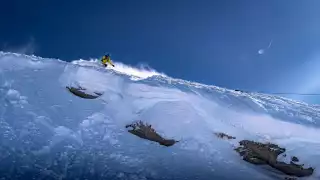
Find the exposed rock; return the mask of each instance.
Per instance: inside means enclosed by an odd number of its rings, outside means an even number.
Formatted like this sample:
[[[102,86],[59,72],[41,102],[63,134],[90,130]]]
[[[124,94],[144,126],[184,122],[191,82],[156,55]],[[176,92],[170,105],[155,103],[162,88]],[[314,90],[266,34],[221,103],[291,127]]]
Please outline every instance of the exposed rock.
[[[228,135],[224,133],[214,133],[218,138],[225,139],[225,138],[230,140],[231,139],[237,139],[235,137]]]
[[[81,87],[76,88],[74,87],[66,87],[69,91],[70,92],[75,95],[82,98],[87,99],[95,99],[102,95],[102,93],[94,92],[94,94],[90,94],[83,91],[87,90]]]
[[[286,150],[285,148],[281,148],[277,145],[269,143],[265,144],[247,140],[243,140],[239,142],[241,146],[240,146],[235,149],[243,158],[243,160],[244,160],[250,163],[258,165],[268,165],[288,175],[300,177],[309,176],[313,174],[314,169],[310,167],[308,168],[303,168],[303,165],[298,165],[292,162],[289,164],[282,162],[277,161],[277,156],[285,152]]]
[[[256,165],[263,165],[267,163],[263,160],[255,157],[245,156],[244,159],[246,161]]]
[[[288,175],[294,176],[301,177],[309,176],[313,174],[314,169],[310,167],[305,169],[302,165],[292,164],[293,163],[288,164],[284,162],[277,162],[273,164],[268,164],[272,167],[279,170],[284,173]]]
[[[291,159],[292,162],[299,162],[299,159],[295,156],[294,155]]]
[[[166,146],[172,146],[177,142],[179,142],[172,139],[166,139],[160,136],[149,124],[145,124],[141,121],[128,125],[126,125],[126,128],[131,128],[129,127],[133,128],[127,131],[141,138],[156,142],[157,142],[161,145]]]

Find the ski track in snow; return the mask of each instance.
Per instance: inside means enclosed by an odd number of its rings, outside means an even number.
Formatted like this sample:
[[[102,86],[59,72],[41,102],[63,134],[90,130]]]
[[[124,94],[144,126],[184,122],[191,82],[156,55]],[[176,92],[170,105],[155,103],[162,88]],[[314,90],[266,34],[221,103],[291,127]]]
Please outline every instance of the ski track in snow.
[[[119,179],[145,179],[149,177],[158,178],[162,175],[166,174],[178,177],[193,177],[190,172],[199,172],[196,176],[201,179],[212,177],[231,179],[242,177],[246,179],[273,179],[262,171],[243,162],[232,150],[239,140],[244,139],[273,142],[286,147],[288,156],[295,155],[299,157],[301,162],[308,166],[312,166],[316,168],[314,175],[308,179],[315,179],[320,178],[320,174],[317,170],[320,166],[320,132],[319,127],[320,111],[318,107],[280,97],[253,93],[241,93],[226,89],[168,77],[162,73],[134,68],[116,63],[119,68],[115,70],[100,68],[94,60],[90,61],[79,60],[69,63],[58,60],[0,52],[0,96],[2,103],[0,110],[1,131],[4,131],[1,140],[4,147],[7,145],[14,149],[28,151],[34,156],[47,158],[46,163],[36,165],[42,172],[51,173],[55,177],[65,177],[67,172],[57,169],[47,169],[50,163],[62,163],[63,159],[57,160],[46,157],[55,152],[65,153],[59,157],[71,156],[69,152],[76,153],[79,148],[84,155],[95,154],[97,164],[102,163],[104,168],[92,165],[90,171],[108,171],[110,176],[115,176]],[[142,120],[151,124],[158,132],[166,137],[181,140],[174,147],[165,149],[153,143],[138,138],[128,133],[123,126],[138,120]],[[92,91],[105,93],[96,100],[83,100],[68,93],[64,87],[70,85],[80,85]],[[223,132],[237,137],[237,141],[228,142],[216,139],[212,132]],[[27,159],[20,162],[29,164]],[[64,165],[69,166],[67,160]]]

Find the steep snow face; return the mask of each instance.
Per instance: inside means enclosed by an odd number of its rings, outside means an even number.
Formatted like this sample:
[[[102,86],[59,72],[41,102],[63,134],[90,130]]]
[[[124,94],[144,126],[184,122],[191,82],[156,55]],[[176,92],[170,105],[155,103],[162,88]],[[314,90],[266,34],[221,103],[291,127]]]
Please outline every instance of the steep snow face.
[[[318,107],[280,97],[251,93],[242,93],[213,86],[209,86],[168,77],[154,71],[150,72],[132,68],[128,72],[125,67],[120,71],[98,67],[95,61],[79,61],[71,63],[56,60],[10,53],[0,53],[0,159],[0,176],[9,178],[15,176],[24,179],[32,177],[50,179],[86,179],[215,179],[275,179],[274,175],[262,168],[256,167],[243,161],[234,150],[240,140],[244,139],[275,143],[287,149],[287,155],[297,155],[301,162],[316,169],[314,173],[309,179],[319,179],[320,157],[320,132],[319,127],[320,111]],[[125,125],[139,120],[150,123],[157,132],[165,137],[179,140],[174,146],[167,147],[136,137],[126,131]],[[65,87],[71,85],[84,87],[91,91],[104,93],[99,99],[88,100],[77,97],[68,92]],[[236,137],[234,141],[222,141],[214,136],[213,132],[223,132]]]

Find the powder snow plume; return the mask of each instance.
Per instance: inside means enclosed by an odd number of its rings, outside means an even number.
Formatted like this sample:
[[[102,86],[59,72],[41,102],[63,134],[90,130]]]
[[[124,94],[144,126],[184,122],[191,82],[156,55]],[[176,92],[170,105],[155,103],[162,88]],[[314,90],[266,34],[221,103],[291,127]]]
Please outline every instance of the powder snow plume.
[[[123,63],[114,61],[115,67],[108,67],[105,69],[112,69],[117,72],[131,76],[133,76],[133,79],[145,79],[149,77],[156,76],[168,77],[163,73],[160,73],[146,65],[144,65],[142,64],[137,67],[135,67],[124,64]],[[73,64],[83,65],[86,66],[101,67],[100,61],[98,59],[94,59],[86,60],[81,59],[79,60],[72,61]]]

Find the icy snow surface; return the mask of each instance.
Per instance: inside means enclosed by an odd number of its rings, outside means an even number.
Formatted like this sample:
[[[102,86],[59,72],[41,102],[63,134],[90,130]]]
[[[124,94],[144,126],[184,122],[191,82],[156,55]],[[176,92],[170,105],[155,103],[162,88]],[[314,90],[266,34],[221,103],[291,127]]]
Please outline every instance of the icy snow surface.
[[[246,162],[233,150],[240,140],[244,139],[275,143],[287,149],[286,154],[296,156],[307,166],[315,167],[314,175],[304,179],[320,179],[320,155],[320,107],[280,97],[254,93],[242,93],[222,88],[171,78],[154,70],[134,68],[117,62],[115,69],[101,68],[95,60],[88,61],[82,60],[69,63],[59,60],[1,52],[0,57],[0,165],[0,176],[6,179],[13,177],[24,179],[35,177],[41,179],[135,179],[139,180],[154,179],[231,179],[274,179],[270,172]],[[138,138],[127,132],[125,125],[141,120],[150,124],[161,134],[168,138],[172,138],[181,141],[170,147],[165,147],[153,142]],[[82,99],[73,95],[66,90],[66,85],[80,85],[88,88],[92,91],[105,92],[102,96],[93,100]],[[226,141],[215,138],[213,132],[223,132],[236,137],[236,140]]]

